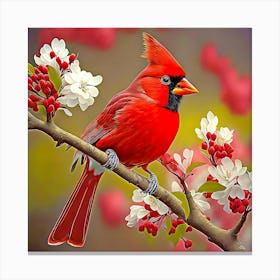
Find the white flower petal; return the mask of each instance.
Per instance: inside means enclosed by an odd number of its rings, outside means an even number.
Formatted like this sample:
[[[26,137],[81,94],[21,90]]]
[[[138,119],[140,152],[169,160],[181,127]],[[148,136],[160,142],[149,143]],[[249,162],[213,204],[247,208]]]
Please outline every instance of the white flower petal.
[[[80,73],[81,71],[81,69],[79,65],[79,61],[77,60],[76,60],[72,63],[71,63],[70,67],[70,71],[73,73]]]
[[[228,202],[224,204],[223,210],[228,213],[229,213],[233,212],[231,211],[229,201],[226,201]]]
[[[100,75],[95,76],[91,77],[88,81],[88,83],[94,86],[96,86],[102,83],[103,77]]]
[[[70,88],[71,92],[77,94],[78,97],[79,95],[84,93],[83,92],[81,88],[79,83],[75,83],[71,84]]]
[[[195,128],[195,132],[198,138],[204,140],[204,136],[202,132],[199,128]]]
[[[82,104],[81,102],[79,105],[82,111],[85,111],[88,107],[89,105],[86,103]]]
[[[238,182],[240,186],[243,190],[250,190],[251,186],[252,186],[252,182],[250,177],[249,174],[250,173],[246,173],[238,177]]]
[[[71,98],[67,98],[67,100],[66,105],[72,108],[73,107],[75,107],[78,103],[78,99],[77,98],[73,99]]]
[[[217,192],[213,192],[211,196],[211,198],[218,200],[224,197],[225,196],[225,192],[223,191],[215,191]]]
[[[48,54],[52,51],[51,47],[47,44],[44,44],[42,48],[41,47],[40,52],[41,56],[43,54]]]
[[[233,186],[235,187],[232,187],[230,192],[229,194],[232,198],[236,198],[236,197],[240,199],[244,199],[245,197],[245,195],[242,189],[238,186]]]
[[[69,84],[72,84],[76,82],[75,76],[71,73],[66,73],[64,76],[65,81]]]
[[[87,86],[86,88],[90,95],[90,96],[95,97],[97,97],[99,93],[99,91],[96,87],[92,86]]]
[[[223,166],[225,169],[231,171],[229,170],[233,170],[234,166],[233,161],[228,157],[224,157],[221,161]]]
[[[149,195],[148,195],[144,197],[144,202],[150,205],[151,209],[154,211],[159,211],[157,212],[161,215],[163,215],[167,213],[169,208],[162,202],[153,196]]]
[[[144,199],[145,195],[142,190],[138,189],[134,190],[133,193],[132,200],[135,202],[142,202]]]
[[[215,178],[219,177],[218,176],[217,168],[216,168],[212,166],[208,167],[208,170],[209,174]]]
[[[72,112],[69,110],[65,108],[60,107],[60,108],[57,109],[60,110],[64,111],[64,113],[68,116],[72,116]]]
[[[176,162],[180,165],[182,165],[182,163],[181,156],[179,155],[180,154],[174,153],[173,157]]]

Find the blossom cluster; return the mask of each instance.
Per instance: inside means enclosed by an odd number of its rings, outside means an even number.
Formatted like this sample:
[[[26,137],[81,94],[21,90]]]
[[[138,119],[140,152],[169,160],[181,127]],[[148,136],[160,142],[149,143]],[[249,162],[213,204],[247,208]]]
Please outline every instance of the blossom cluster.
[[[147,229],[148,233],[150,233],[154,236],[156,236],[159,228],[162,222],[162,219],[166,216],[170,209],[162,202],[153,196],[151,195],[147,195],[143,192],[138,189],[133,192],[132,200],[137,203],[140,203],[137,205],[132,205],[130,208],[130,214],[125,218],[128,227],[134,227],[138,226],[139,231],[144,231],[145,227]]]
[[[224,205],[224,211],[231,213],[231,212],[235,213],[237,212],[242,213],[246,210],[249,205],[249,199],[251,199],[252,185],[251,177],[252,173],[247,171],[247,167],[243,167],[241,160],[237,160],[236,159],[234,163],[230,158],[226,157],[227,158],[222,159],[220,164],[216,166],[211,166],[208,168],[209,174],[213,176],[213,178],[217,179],[220,184],[226,188],[221,191],[217,191],[212,193],[211,198],[215,199],[220,205]],[[239,208],[242,204],[244,207]]]
[[[198,138],[202,140],[201,148],[209,153],[212,161],[215,162],[219,159],[226,157],[231,158],[234,150],[230,144],[233,138],[233,130],[231,130],[226,127],[221,127],[220,130],[217,130],[218,121],[218,117],[214,115],[211,111],[209,111],[206,118],[202,118],[200,124],[201,127],[195,129]]]
[[[224,211],[231,213],[243,213],[249,206],[249,201],[252,197],[251,192],[252,185],[251,176],[251,172],[247,172],[247,167],[242,167],[242,163],[238,158],[233,162],[231,158],[234,151],[230,144],[232,141],[234,131],[230,130],[226,127],[223,127],[219,130],[217,130],[218,121],[218,117],[214,115],[211,111],[209,111],[206,118],[202,118],[201,123],[200,122],[201,128],[196,128],[195,131],[199,139],[203,140],[202,149],[208,151],[209,157],[211,164],[208,168],[209,175],[207,179],[209,181],[216,181],[226,189],[222,190],[216,191],[211,194],[205,194],[205,197],[215,199],[219,204],[224,205]]]
[[[157,234],[160,228],[166,229],[166,218],[170,219],[171,225],[167,235],[171,235],[175,234],[177,227],[182,224],[186,225],[184,220],[180,219],[176,214],[172,213],[168,206],[153,196],[146,194],[138,189],[133,192],[132,200],[136,203],[130,207],[130,213],[124,218],[127,222],[127,226],[133,228],[138,228],[138,231],[141,232],[145,231],[155,237]],[[183,237],[181,238],[184,242],[186,250],[192,246],[192,241]],[[192,232],[192,227],[190,226],[186,226],[185,232]]]
[[[51,113],[56,109],[60,108],[60,103],[56,101],[58,97],[57,91],[53,84],[50,80],[48,73],[48,68],[42,65],[38,65],[40,66],[34,68],[34,73],[28,77],[28,89],[30,93],[28,101],[28,107],[33,109],[34,111],[38,111],[38,105],[43,104],[48,112]]]
[[[64,40],[55,38],[51,41],[51,45],[45,44],[43,46],[40,50],[40,56],[34,55],[34,60],[38,67],[34,67],[29,63],[28,92],[29,92],[28,107],[33,109],[34,111],[38,111],[38,106],[42,105],[51,116],[53,116],[56,110],[61,109],[68,115],[72,115],[71,112],[64,107],[66,106],[71,108],[79,105],[81,110],[85,110],[94,103],[94,98],[98,96],[99,91],[96,87],[102,82],[102,76],[98,75],[94,76],[89,72],[80,69],[79,62],[74,53],[70,54],[65,44]]]

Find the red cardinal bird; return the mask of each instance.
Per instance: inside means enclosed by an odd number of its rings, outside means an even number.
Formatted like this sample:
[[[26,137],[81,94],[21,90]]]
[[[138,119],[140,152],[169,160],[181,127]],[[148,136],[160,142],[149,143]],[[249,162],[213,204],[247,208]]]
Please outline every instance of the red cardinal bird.
[[[178,107],[183,95],[199,92],[185,77],[185,73],[179,64],[165,48],[149,34],[143,33],[145,49],[143,56],[148,59],[149,64],[135,79],[128,88],[117,94],[112,98],[97,119],[91,122],[82,134],[82,139],[102,150],[106,150],[109,156],[107,167],[114,169],[117,164],[116,154],[120,162],[130,168],[137,166],[142,168],[151,174],[149,193],[153,192],[157,184],[156,177],[147,170],[148,164],[156,160],[164,154],[168,149],[176,135],[179,125]],[[84,154],[77,152],[74,159],[72,171],[80,158],[82,163],[86,161],[85,169],[53,229],[49,236],[48,243],[52,245],[58,245],[65,242],[76,247],[84,246],[94,195],[99,181],[106,168]]]

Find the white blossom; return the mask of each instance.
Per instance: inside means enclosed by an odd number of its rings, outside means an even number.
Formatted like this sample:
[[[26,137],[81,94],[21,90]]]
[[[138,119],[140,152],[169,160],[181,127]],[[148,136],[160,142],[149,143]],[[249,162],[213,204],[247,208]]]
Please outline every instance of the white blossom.
[[[135,202],[143,202],[144,200],[145,195],[143,191],[139,189],[135,189],[133,192],[132,200]]]
[[[145,203],[150,205],[150,206],[153,211],[157,211],[160,215],[164,215],[167,214],[169,209],[168,206],[153,196],[149,195],[148,195],[144,197],[144,201]]]
[[[240,186],[244,189],[250,191],[248,192],[252,192],[252,172],[248,172],[238,177],[238,182]]]
[[[212,193],[211,198],[217,200],[218,204],[223,205],[224,205],[224,211],[228,213],[231,213],[228,197],[237,198],[241,199],[241,200],[245,198],[245,195],[243,189],[240,185],[236,184],[236,185],[229,187],[222,191],[219,191]]]
[[[57,70],[59,71],[60,67],[58,63],[57,64],[56,59],[58,56],[61,60],[61,62],[67,61],[65,62],[69,63],[69,55],[68,57],[69,52],[67,48],[66,47],[65,42],[62,38],[61,40],[54,38],[51,43],[51,45],[45,44],[43,46],[40,50],[40,55],[39,57],[35,55],[34,56],[35,63],[38,65],[49,65],[53,67]],[[54,52],[56,56],[55,57],[51,57],[50,52]]]
[[[144,217],[149,213],[149,211],[145,209],[145,207],[138,205],[132,205],[130,208],[130,213],[129,215],[125,217],[125,219],[127,222],[127,226],[130,227],[134,227],[138,225],[138,221]]]
[[[94,76],[90,73],[80,69],[79,62],[80,61],[76,60],[70,65],[70,71],[64,75],[64,80],[66,85],[62,88],[61,95],[62,96],[57,99],[60,103],[68,106],[69,107],[74,107],[79,104],[81,110],[85,111],[88,107],[94,103],[94,98],[98,96],[99,90],[95,87],[102,82],[102,76],[98,75]]]
[[[164,215],[168,213],[169,209],[165,204],[153,196],[145,194],[142,190],[138,189],[135,189],[133,193],[132,200],[135,202],[144,202],[150,206],[150,207],[153,211],[157,211],[160,215]],[[132,205],[130,208],[130,213],[125,218],[128,227],[136,227],[138,224],[139,220],[146,216],[146,215],[150,213],[151,212],[144,207],[145,206],[139,205]]]
[[[234,130],[230,130],[226,127],[221,127],[219,131],[217,131],[217,140],[216,140],[219,145],[222,145],[226,143],[230,144],[232,142],[233,138],[233,134]]]
[[[151,195],[145,194],[142,190],[138,189],[135,189],[133,193],[132,200],[135,202],[143,202],[143,201],[150,206],[153,211],[157,211],[160,215],[166,215],[169,209],[168,206],[153,196]]]
[[[210,205],[206,200],[206,199],[203,194],[204,193],[199,192],[195,192],[195,190],[191,190],[191,194],[195,202],[201,211],[204,212],[210,209]]]
[[[207,137],[206,136],[207,132],[209,132],[213,134],[216,131],[218,122],[218,117],[214,115],[210,110],[207,114],[207,118],[202,118],[200,124],[201,128],[195,128],[195,131],[197,135],[197,137],[205,141],[207,141]]]
[[[186,148],[187,149],[184,149],[182,157],[177,153],[174,153],[173,158],[174,156],[174,160],[178,163],[178,167],[185,173],[187,169],[190,165],[193,157],[193,151]]]
[[[244,190],[248,190],[250,187],[250,182],[248,173],[246,173],[247,168],[242,166],[242,162],[239,160],[235,160],[234,164],[230,158],[226,157],[221,160],[222,164],[215,167],[211,166],[208,169],[209,173],[215,178],[217,179],[220,184],[226,187],[226,189],[222,191],[219,191],[212,193],[211,197],[216,200],[220,205],[224,205],[224,211],[231,213],[228,197],[243,199],[245,198]]]
[[[224,186],[227,187],[233,186],[236,182],[237,176],[241,176],[242,175],[246,172],[247,168],[246,167],[242,167],[242,163],[240,160],[236,159],[234,164],[233,161],[228,157],[226,157],[221,160],[222,164],[215,166],[217,167],[211,166],[207,169],[211,175],[218,180],[219,183]]]

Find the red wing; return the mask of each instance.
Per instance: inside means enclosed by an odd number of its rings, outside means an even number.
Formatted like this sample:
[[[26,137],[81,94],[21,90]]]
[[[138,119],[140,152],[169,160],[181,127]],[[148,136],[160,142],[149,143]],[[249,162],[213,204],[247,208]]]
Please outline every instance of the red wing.
[[[81,138],[85,141],[89,143],[94,145],[100,139],[108,134],[118,126],[116,119],[119,113],[124,107],[133,103],[140,98],[143,99],[143,96],[150,100],[150,98],[144,94],[138,92],[134,93],[130,93],[125,91],[123,91],[113,97],[106,106],[101,114],[97,118],[97,119],[91,122],[82,133]],[[82,157],[82,164],[84,160],[83,154],[79,151],[77,151],[74,158],[71,170],[73,171],[80,157]]]

